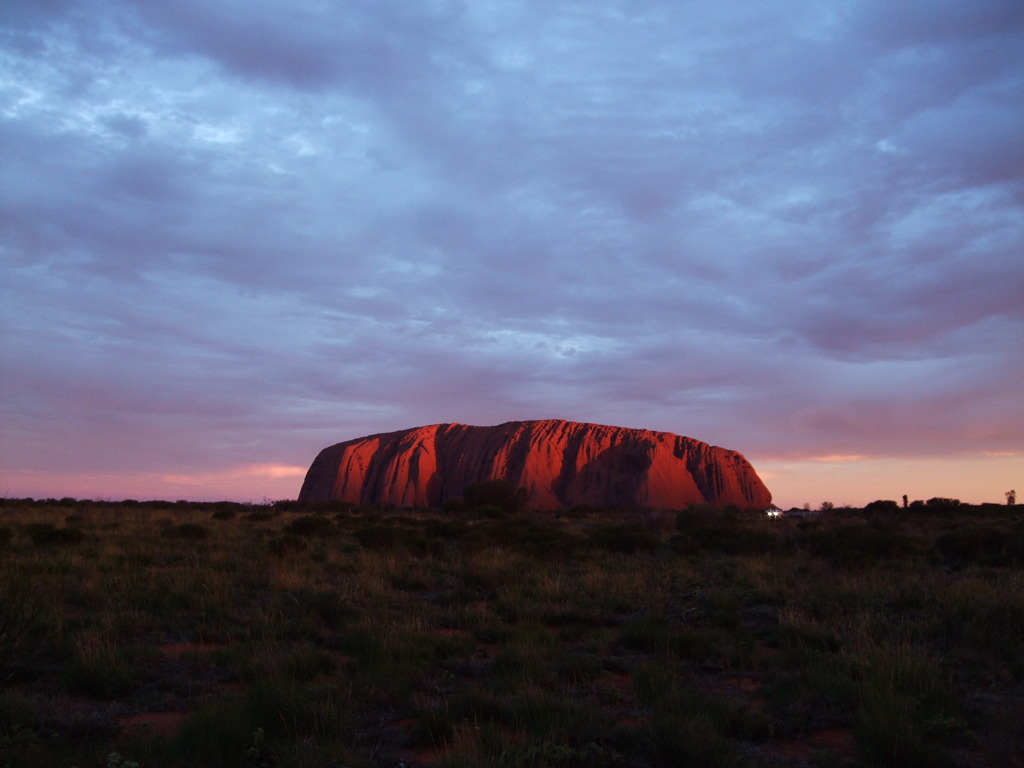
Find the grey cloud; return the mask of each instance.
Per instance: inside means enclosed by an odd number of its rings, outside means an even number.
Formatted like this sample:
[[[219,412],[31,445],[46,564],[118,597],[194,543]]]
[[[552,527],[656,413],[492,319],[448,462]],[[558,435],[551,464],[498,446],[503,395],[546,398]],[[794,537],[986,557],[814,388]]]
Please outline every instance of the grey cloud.
[[[133,3],[6,5],[0,112],[3,243],[5,326],[18,335],[0,341],[19,373],[4,378],[4,434],[16,434],[25,466],[44,461],[56,414],[67,414],[57,434],[71,465],[98,424],[114,436],[87,465],[157,466],[164,458],[137,449],[156,440],[183,472],[233,451],[254,462],[282,454],[299,463],[328,441],[422,423],[558,416],[671,430],[765,454],[945,450],[957,445],[1015,447],[1022,413],[1010,394],[1022,363],[1006,351],[1021,340],[1022,121],[1020,13],[1000,2],[888,5],[862,0],[842,8],[812,4],[606,3],[597,6],[373,3],[277,5],[228,2]]]
[[[244,2],[210,3],[186,0],[172,4],[132,3],[152,29],[153,44],[178,52],[192,52],[209,57],[236,75],[266,80],[303,89],[347,88],[407,89],[435,65],[432,57],[449,38],[446,30],[456,19],[446,11],[432,12],[432,7],[391,2],[312,3],[293,6],[256,5]]]
[[[892,140],[897,149],[909,153],[912,162],[931,167],[932,172],[947,176],[949,185],[984,185],[1010,181],[1019,184],[1024,177],[1024,150],[1019,139],[1024,132],[1024,87],[1004,94],[966,96],[952,104],[918,113],[904,123]]]
[[[934,3],[927,0],[914,0],[895,7],[881,0],[859,3],[852,17],[856,31],[877,44],[899,45],[916,44],[940,45],[981,38],[1010,36],[1024,29],[1024,10],[1015,0],[980,0],[969,5],[955,2]]]

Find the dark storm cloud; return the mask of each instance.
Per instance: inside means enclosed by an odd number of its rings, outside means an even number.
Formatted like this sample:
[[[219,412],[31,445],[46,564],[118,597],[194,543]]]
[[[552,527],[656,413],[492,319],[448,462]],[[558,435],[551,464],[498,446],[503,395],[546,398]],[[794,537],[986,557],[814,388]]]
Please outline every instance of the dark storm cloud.
[[[938,3],[680,3],[244,2],[9,2],[0,7],[0,257],[3,261],[4,453],[11,467],[38,467],[57,446],[67,466],[195,469],[229,461],[302,463],[330,440],[435,421],[476,422],[554,416],[679,431],[763,456],[1021,450],[1022,410],[1013,394],[1021,375],[1024,206],[1024,12],[1016,2]],[[98,427],[111,438],[82,450]]]

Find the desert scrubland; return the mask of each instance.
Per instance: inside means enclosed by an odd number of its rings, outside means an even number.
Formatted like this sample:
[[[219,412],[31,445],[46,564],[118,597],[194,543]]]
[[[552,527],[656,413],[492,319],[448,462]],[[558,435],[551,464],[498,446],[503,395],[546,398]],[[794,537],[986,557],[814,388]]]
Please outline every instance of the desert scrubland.
[[[560,513],[511,512],[493,504],[452,504],[442,511],[280,503],[261,505],[7,500],[0,501],[0,767],[129,766],[590,766],[1020,766],[1024,752],[1024,519],[1019,505],[970,507],[939,498],[904,509],[892,503],[772,520],[757,512],[695,506],[683,511],[575,509]]]

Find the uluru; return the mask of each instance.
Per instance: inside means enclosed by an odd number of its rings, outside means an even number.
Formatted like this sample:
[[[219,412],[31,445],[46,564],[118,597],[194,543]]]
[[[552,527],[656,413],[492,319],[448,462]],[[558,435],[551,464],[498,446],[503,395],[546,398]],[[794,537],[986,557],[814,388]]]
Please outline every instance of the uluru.
[[[681,509],[694,502],[762,509],[770,505],[772,496],[750,463],[738,452],[672,433],[557,420],[512,421],[494,426],[439,424],[356,438],[324,448],[310,465],[299,495],[299,502],[345,502],[359,504],[385,504],[403,507],[440,507],[446,500],[461,497],[470,485],[499,479],[526,490],[530,509],[557,510],[583,505],[602,507],[642,507]]]

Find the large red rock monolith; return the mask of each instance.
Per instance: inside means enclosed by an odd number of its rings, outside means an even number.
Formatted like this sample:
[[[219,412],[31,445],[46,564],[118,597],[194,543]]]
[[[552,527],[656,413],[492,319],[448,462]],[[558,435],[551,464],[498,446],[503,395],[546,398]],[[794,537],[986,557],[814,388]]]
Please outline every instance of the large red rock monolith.
[[[469,484],[502,479],[527,490],[530,508],[541,510],[567,509],[578,505],[629,506],[681,509],[694,502],[736,506],[743,508],[763,508],[771,504],[771,495],[749,462],[739,453],[676,434],[556,420],[510,422],[495,426],[441,424],[358,438],[324,448],[312,463],[299,493],[299,502],[337,501],[366,504],[388,504],[403,507],[440,507],[448,498],[461,497]]]

